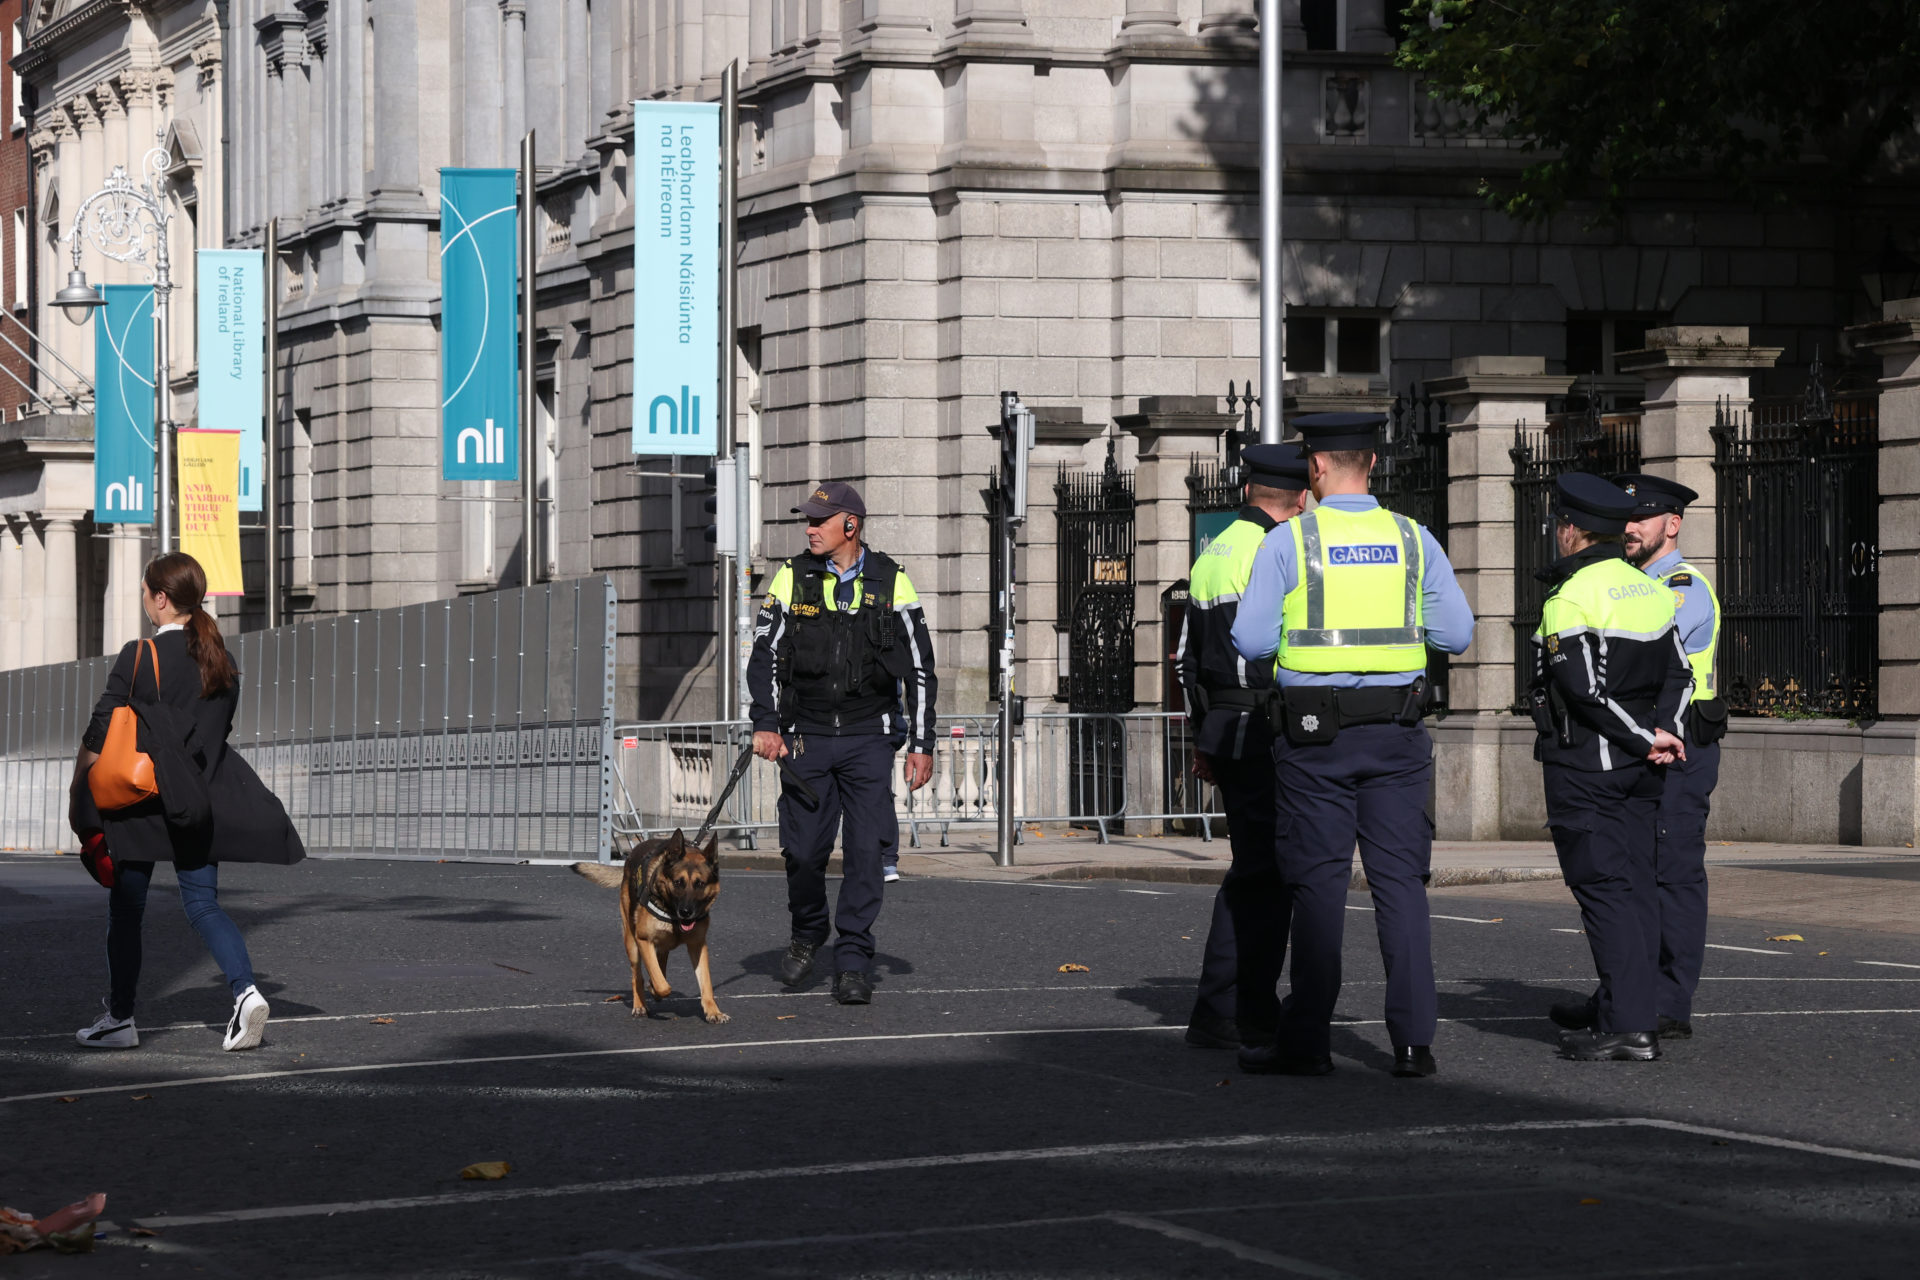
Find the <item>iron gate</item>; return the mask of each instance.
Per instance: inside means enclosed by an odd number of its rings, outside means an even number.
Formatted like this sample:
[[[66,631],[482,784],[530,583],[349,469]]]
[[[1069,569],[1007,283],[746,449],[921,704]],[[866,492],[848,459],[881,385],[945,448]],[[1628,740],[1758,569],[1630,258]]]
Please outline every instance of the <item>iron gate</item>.
[[[1068,624],[1068,663],[1061,680],[1071,713],[1123,713],[1134,707],[1135,545],[1136,503],[1132,472],[1119,470],[1110,438],[1105,464],[1097,473],[1060,467],[1055,487],[1057,501],[1059,614]],[[1069,752],[1075,788],[1085,798],[1088,813],[1117,813],[1124,802],[1125,744],[1113,722],[1103,715],[1076,721]]]
[[[1640,413],[1604,413],[1599,397],[1589,394],[1581,411],[1550,415],[1544,429],[1518,424],[1510,454],[1514,464],[1514,609],[1515,709],[1524,711],[1533,671],[1532,635],[1539,625],[1547,588],[1538,575],[1557,558],[1551,511],[1554,480],[1566,472],[1586,472],[1607,477],[1640,469]]]
[[[1447,545],[1448,440],[1444,404],[1429,397],[1416,384],[1406,396],[1397,396],[1390,407],[1387,437],[1381,446],[1369,487],[1382,506],[1414,520],[1431,533],[1444,551]],[[1451,655],[1430,647],[1428,654],[1429,692],[1425,708],[1430,713],[1446,713]]]
[[[1816,355],[1807,392],[1795,402],[1756,402],[1750,413],[1721,402],[1713,431],[1719,494],[1718,583],[1723,622],[1717,662],[1719,689],[1733,711],[1764,716],[1814,715],[1861,719],[1877,716],[1878,600],[1878,431],[1876,398],[1831,398]]]

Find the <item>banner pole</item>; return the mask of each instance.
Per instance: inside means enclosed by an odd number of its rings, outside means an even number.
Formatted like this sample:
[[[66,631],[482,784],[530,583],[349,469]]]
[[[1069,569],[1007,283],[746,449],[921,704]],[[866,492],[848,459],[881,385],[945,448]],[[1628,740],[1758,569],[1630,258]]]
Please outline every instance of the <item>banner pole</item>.
[[[1281,0],[1261,0],[1259,14],[1261,104],[1260,109],[1260,376],[1259,381],[1260,441],[1267,444],[1279,443],[1282,438],[1284,389],[1283,339],[1284,311],[1282,236],[1282,55],[1283,21]]]
[[[278,238],[277,217],[268,219],[265,235],[264,271],[265,305],[264,361],[262,505],[264,520],[264,566],[265,626],[270,629],[281,626],[281,553],[279,453],[279,427],[277,407],[278,317]]]
[[[174,507],[172,499],[174,463],[173,454],[173,425],[170,419],[171,402],[169,349],[172,287],[163,265],[158,283],[155,316],[156,359],[155,490],[154,497],[156,517],[157,554],[166,555],[177,548]]]
[[[718,373],[716,427],[716,457],[735,457],[737,470],[736,374],[734,353],[736,342],[736,240],[734,180],[737,137],[738,60],[723,69],[720,89],[719,292],[717,312]],[[732,556],[716,555],[716,718],[729,721],[741,714],[739,705],[746,665],[738,645],[738,627],[749,618],[743,613],[740,584],[749,570],[749,548],[736,537],[743,520],[737,509],[734,518],[735,547]],[[740,475],[734,477],[736,503],[742,490]]]
[[[536,436],[537,402],[534,367],[536,348],[535,270],[537,265],[536,132],[529,129],[520,147],[520,361],[520,408],[523,581],[524,586],[545,580],[545,551],[538,546],[538,461],[540,450]]]
[[[739,126],[738,61],[729,62],[722,79],[721,266],[721,400],[725,408],[735,464],[735,573],[729,587],[733,592],[736,716],[746,718],[751,701],[746,676],[753,641],[751,517],[751,443],[739,423],[737,399],[737,326],[738,280],[737,166]]]

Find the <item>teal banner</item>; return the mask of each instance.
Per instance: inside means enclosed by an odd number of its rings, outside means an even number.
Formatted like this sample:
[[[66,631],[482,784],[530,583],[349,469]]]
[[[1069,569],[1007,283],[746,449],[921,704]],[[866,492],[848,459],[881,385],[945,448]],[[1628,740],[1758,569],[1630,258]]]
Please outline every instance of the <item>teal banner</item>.
[[[154,336],[153,288],[145,285],[101,285],[106,302],[95,312],[95,477],[94,520],[96,524],[151,524],[154,520],[155,431]]]
[[[635,313],[633,348],[633,453],[645,455],[716,455],[720,443],[713,415],[718,405],[719,352],[718,303],[721,279],[719,255],[720,109],[717,103],[635,101],[634,163]]]
[[[517,480],[519,472],[516,210],[516,172],[511,169],[442,169],[441,173],[442,389],[443,479],[464,481]]]
[[[239,432],[238,507],[239,512],[261,511],[264,406],[263,363],[264,339],[264,256],[260,251],[199,250],[197,254],[198,429]]]

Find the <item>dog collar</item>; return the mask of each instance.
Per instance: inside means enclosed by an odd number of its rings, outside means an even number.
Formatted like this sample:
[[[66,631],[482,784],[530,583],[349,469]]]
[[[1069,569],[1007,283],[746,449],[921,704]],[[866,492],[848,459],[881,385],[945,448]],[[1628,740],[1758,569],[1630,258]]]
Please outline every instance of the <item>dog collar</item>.
[[[678,926],[684,923],[688,925],[699,922],[707,918],[707,913],[703,912],[690,921],[682,922],[662,910],[649,899],[644,904],[648,913],[663,922]]]

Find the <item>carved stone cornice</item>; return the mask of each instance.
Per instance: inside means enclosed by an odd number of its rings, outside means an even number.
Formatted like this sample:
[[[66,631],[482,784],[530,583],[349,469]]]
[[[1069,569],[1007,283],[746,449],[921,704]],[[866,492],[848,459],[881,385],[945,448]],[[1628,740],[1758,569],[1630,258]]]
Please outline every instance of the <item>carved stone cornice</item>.
[[[50,162],[59,139],[59,132],[53,124],[49,123],[35,128],[28,136],[29,151],[36,166],[44,166]]]
[[[499,0],[499,7],[504,19],[518,20],[524,28],[526,17],[526,0]]]
[[[323,59],[327,51],[328,14],[329,0],[295,0],[295,6],[305,19],[305,35],[310,55],[315,59]]]
[[[153,94],[156,105],[163,109],[171,108],[175,99],[176,80],[172,70],[166,67],[156,68],[153,74]]]
[[[149,105],[153,99],[156,87],[156,71],[151,68],[128,68],[109,80],[114,92],[124,107]]]
[[[216,35],[191,48],[190,55],[198,74],[200,88],[204,90],[214,85],[218,80],[224,57],[223,43],[220,36]]]
[[[295,10],[281,8],[266,14],[255,22],[270,74],[281,75],[288,66],[296,68],[305,65],[309,52],[309,42],[305,15]]]
[[[99,126],[101,117],[92,95],[83,93],[76,96],[63,105],[65,114],[72,128],[77,134]]]

